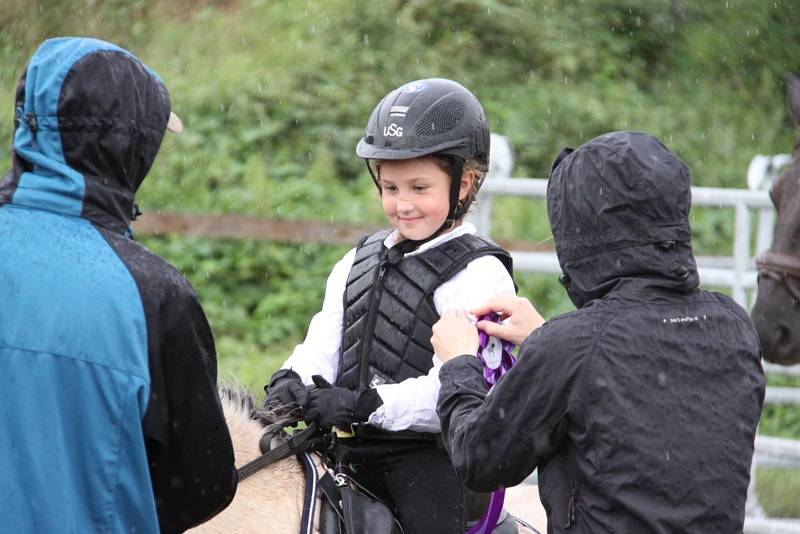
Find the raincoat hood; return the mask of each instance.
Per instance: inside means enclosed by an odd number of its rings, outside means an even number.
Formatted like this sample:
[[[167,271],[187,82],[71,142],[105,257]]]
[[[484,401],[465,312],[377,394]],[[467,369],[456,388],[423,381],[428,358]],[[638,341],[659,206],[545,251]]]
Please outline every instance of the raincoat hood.
[[[126,50],[98,39],[65,37],[47,40],[35,52],[20,80],[16,93],[12,169],[0,185],[0,201],[87,218],[100,225],[116,231],[124,231],[135,213],[134,195],[150,168],[160,147],[170,114],[171,104],[166,88],[157,75]]]
[[[562,280],[573,303],[579,308],[624,284],[653,284],[677,291],[688,292],[698,288],[699,279],[691,245],[691,232],[688,218],[691,202],[690,174],[686,165],[654,137],[638,132],[622,131],[601,135],[573,151],[565,149],[554,162],[548,184],[547,205],[558,257],[563,273]]]

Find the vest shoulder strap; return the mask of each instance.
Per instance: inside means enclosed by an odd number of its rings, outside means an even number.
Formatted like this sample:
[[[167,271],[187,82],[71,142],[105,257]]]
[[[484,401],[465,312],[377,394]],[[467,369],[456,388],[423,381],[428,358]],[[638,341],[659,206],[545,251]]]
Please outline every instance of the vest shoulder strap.
[[[513,280],[513,261],[510,254],[500,246],[485,237],[473,234],[466,234],[453,239],[425,252],[420,256],[427,256],[429,251],[432,255],[445,255],[450,261],[433,261],[443,267],[439,272],[437,282],[433,284],[432,291],[452,278],[472,261],[480,257],[491,255],[496,257],[503,265]]]

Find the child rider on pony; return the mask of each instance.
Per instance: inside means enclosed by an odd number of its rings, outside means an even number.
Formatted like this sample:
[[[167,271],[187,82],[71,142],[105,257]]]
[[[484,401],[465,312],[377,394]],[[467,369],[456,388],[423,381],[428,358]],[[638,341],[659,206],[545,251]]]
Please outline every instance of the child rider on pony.
[[[348,437],[339,439],[333,455],[350,470],[350,477],[384,494],[406,534],[438,532],[449,533],[464,532],[468,520],[480,517],[488,496],[471,492],[460,482],[440,439],[440,422],[436,411],[441,363],[431,347],[432,326],[448,309],[473,309],[497,294],[515,292],[509,253],[476,234],[476,228],[463,220],[488,170],[490,132],[484,111],[475,96],[460,84],[446,79],[426,79],[404,84],[384,97],[373,111],[355,153],[365,160],[380,195],[381,204],[392,229],[366,236],[335,265],[328,278],[322,310],[313,317],[305,340],[269,381],[266,404],[300,407],[306,421],[348,432]]]

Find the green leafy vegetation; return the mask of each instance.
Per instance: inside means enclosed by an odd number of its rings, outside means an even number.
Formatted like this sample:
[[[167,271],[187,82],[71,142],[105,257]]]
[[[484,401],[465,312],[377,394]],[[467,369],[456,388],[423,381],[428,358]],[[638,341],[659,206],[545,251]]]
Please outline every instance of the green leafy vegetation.
[[[759,502],[769,517],[798,517],[797,497],[800,493],[800,469],[760,468],[756,476],[756,485]]]
[[[460,80],[477,94],[486,108],[493,130],[510,137],[517,154],[516,176],[545,177],[553,158],[563,146],[575,146],[603,132],[620,128],[652,132],[680,155],[692,169],[695,186],[745,187],[745,171],[753,155],[788,152],[795,134],[783,108],[784,71],[800,72],[800,11],[796,1],[558,0],[349,1],[236,0],[0,0],[0,111],[0,161],[9,162],[14,86],[30,54],[44,38],[57,35],[93,35],[130,47],[164,79],[185,126],[183,135],[167,136],[158,159],[137,197],[143,210],[231,213],[352,223],[382,223],[373,185],[353,150],[373,105],[391,88],[411,79],[441,75]],[[183,271],[199,292],[217,341],[221,374],[257,391],[302,337],[313,314],[321,305],[327,273],[348,247],[199,239],[184,237],[143,237],[142,242]],[[550,232],[543,201],[506,198],[495,202],[494,237],[548,243]],[[732,210],[696,209],[691,216],[698,254],[730,254],[733,235]],[[573,308],[552,275],[520,274],[519,289],[548,317]],[[800,438],[800,411],[796,407],[766,407],[761,432]],[[759,479],[759,492],[797,496],[797,478],[767,475]],[[800,514],[796,499],[782,513]]]
[[[223,378],[246,385],[256,392],[290,353],[294,344],[303,338],[309,320],[321,307],[327,274],[335,262],[346,252],[346,248],[311,244],[291,245],[246,241],[213,241],[194,238],[169,236],[143,238],[142,242],[156,254],[167,259],[195,285],[214,331]]]

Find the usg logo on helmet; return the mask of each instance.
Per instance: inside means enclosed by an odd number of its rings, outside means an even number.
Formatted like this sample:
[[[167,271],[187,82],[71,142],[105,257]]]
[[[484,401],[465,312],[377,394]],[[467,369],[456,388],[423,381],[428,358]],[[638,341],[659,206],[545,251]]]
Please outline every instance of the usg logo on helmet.
[[[383,131],[384,136],[389,137],[403,137],[403,128],[394,123],[392,123],[385,127]]]

